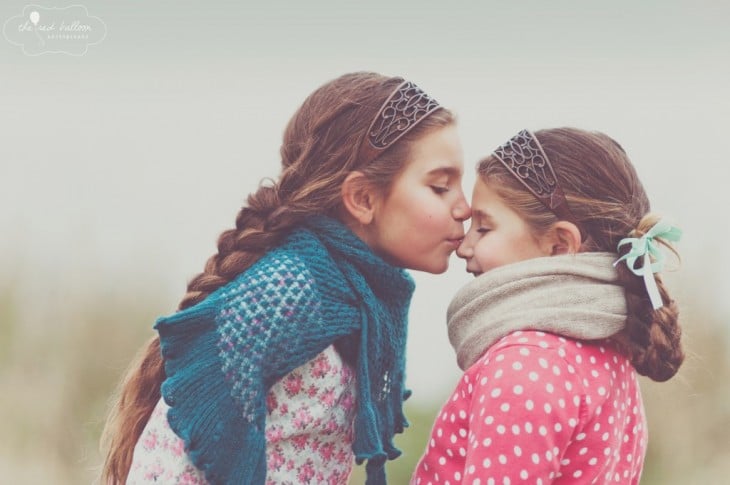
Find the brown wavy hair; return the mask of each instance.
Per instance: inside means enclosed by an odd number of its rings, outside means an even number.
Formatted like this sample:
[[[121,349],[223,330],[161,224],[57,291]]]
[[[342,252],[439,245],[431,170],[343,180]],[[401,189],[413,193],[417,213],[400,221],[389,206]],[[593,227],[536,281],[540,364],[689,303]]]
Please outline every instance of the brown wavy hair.
[[[369,72],[358,72],[344,75],[325,84],[311,94],[293,116],[286,127],[280,152],[282,166],[279,178],[260,185],[257,191],[248,196],[247,203],[237,215],[234,228],[224,231],[218,238],[217,253],[209,258],[202,272],[191,280],[178,309],[182,310],[202,301],[213,291],[231,281],[269,250],[279,244],[300,220],[314,214],[323,214],[344,219],[341,197],[342,184],[348,174],[355,170],[362,172],[368,182],[385,196],[408,160],[413,144],[428,133],[456,122],[453,114],[445,108],[440,108],[423,120],[373,161],[359,160],[358,150],[373,119],[381,106],[403,79]],[[131,365],[120,385],[116,402],[111,409],[102,437],[102,448],[107,450],[102,475],[105,484],[125,484],[132,460],[134,448],[160,396],[160,386],[166,377],[158,339],[156,335],[144,347]]]
[[[558,128],[538,131],[534,133],[542,146],[565,194],[567,203],[583,238],[587,250],[594,251],[616,252],[619,241],[626,237],[639,237],[645,233],[659,220],[659,216],[650,212],[650,202],[634,168],[623,148],[615,141],[603,133],[586,131],[573,128]],[[628,313],[625,329],[614,338],[623,352],[629,357],[637,372],[656,381],[665,381],[675,375],[684,359],[676,304],[669,294],[658,273],[654,276],[665,306],[654,311],[642,279],[634,275],[623,263],[617,266],[620,282],[625,288]],[[514,209],[523,217],[534,234],[544,234],[559,218],[540,202],[502,164],[495,156],[491,155],[479,162],[478,173]],[[621,248],[621,254],[628,252],[630,244]],[[674,252],[670,243],[659,240]]]

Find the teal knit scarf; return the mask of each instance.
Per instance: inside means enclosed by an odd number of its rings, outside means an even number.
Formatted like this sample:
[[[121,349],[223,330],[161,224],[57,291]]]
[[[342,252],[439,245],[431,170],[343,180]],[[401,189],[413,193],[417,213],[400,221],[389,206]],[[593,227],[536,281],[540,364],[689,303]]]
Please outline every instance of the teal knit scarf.
[[[201,303],[156,321],[167,377],[162,386],[162,395],[170,408],[167,418],[172,429],[184,441],[189,458],[211,484],[264,484],[266,475],[265,426],[266,412],[265,395],[274,383],[336,342],[343,358],[354,363],[357,379],[357,402],[352,449],[359,464],[367,459],[367,485],[386,484],[384,462],[401,454],[392,442],[394,434],[402,432],[407,423],[401,406],[408,393],[404,387],[405,349],[408,305],[415,285],[407,273],[384,262],[347,228],[332,218],[318,217],[306,221],[277,248],[270,251],[235,280],[213,292]]]

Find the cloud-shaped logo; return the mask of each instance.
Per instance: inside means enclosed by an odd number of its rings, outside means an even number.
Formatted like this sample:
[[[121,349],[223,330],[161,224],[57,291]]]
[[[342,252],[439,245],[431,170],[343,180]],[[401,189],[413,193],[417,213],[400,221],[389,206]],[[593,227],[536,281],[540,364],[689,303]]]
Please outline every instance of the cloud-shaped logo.
[[[74,5],[62,8],[27,5],[21,14],[10,18],[3,24],[3,35],[12,44],[20,46],[26,55],[33,56],[49,53],[62,53],[77,56],[83,55],[88,51],[88,46],[100,43],[106,37],[107,29],[105,23],[98,17],[89,15],[88,11],[84,5]]]

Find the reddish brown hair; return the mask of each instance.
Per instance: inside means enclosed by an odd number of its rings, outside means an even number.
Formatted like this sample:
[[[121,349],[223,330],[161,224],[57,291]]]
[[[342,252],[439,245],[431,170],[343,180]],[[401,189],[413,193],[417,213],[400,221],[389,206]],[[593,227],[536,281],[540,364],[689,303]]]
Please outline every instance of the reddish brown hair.
[[[179,309],[185,309],[205,299],[211,292],[230,281],[250,266],[267,251],[280,243],[291,229],[304,218],[314,214],[342,216],[341,187],[348,174],[354,170],[363,172],[368,182],[386,193],[408,160],[412,144],[433,130],[453,124],[454,118],[450,111],[440,107],[369,164],[358,158],[358,150],[369,126],[384,101],[403,80],[374,73],[359,72],[344,75],[320,87],[308,97],[287,125],[281,148],[282,170],[276,182],[260,186],[258,190],[248,196],[247,203],[237,215],[235,228],[224,231],[218,238],[218,252],[209,258],[203,271],[189,282],[186,293],[179,305]],[[135,445],[160,397],[160,386],[165,377],[159,339],[155,336],[146,345],[132,364],[121,384],[117,401],[110,413],[102,438],[103,446],[108,449],[103,470],[103,481],[110,484],[121,484],[126,481]]]
[[[626,237],[640,237],[658,221],[659,217],[650,213],[650,204],[646,193],[631,162],[621,146],[605,134],[570,128],[559,128],[534,132],[555,172],[567,202],[589,250],[615,252],[619,241]],[[677,372],[685,357],[680,342],[681,332],[678,322],[678,309],[657,273],[655,277],[664,305],[657,310],[653,309],[642,280],[629,271],[624,263],[617,267],[627,300],[628,315],[625,330],[615,338],[638,372],[657,381],[666,381]],[[479,162],[478,173],[509,205],[525,219],[535,235],[545,234],[558,218],[531,194],[518,179],[511,174],[495,156],[491,155]],[[625,254],[630,248],[626,244],[620,254]]]

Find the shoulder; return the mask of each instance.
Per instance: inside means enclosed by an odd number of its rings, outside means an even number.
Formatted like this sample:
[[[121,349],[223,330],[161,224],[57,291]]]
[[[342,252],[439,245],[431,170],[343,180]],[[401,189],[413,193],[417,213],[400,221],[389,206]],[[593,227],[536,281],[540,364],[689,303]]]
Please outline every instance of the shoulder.
[[[592,394],[597,391],[603,397],[603,391],[611,386],[617,371],[630,367],[628,360],[604,340],[592,341],[582,341],[540,331],[517,331],[503,338],[490,348],[475,365],[501,375],[505,374],[531,385],[542,383],[545,387],[547,382],[552,382],[548,391],[559,385],[567,391],[583,394]]]

